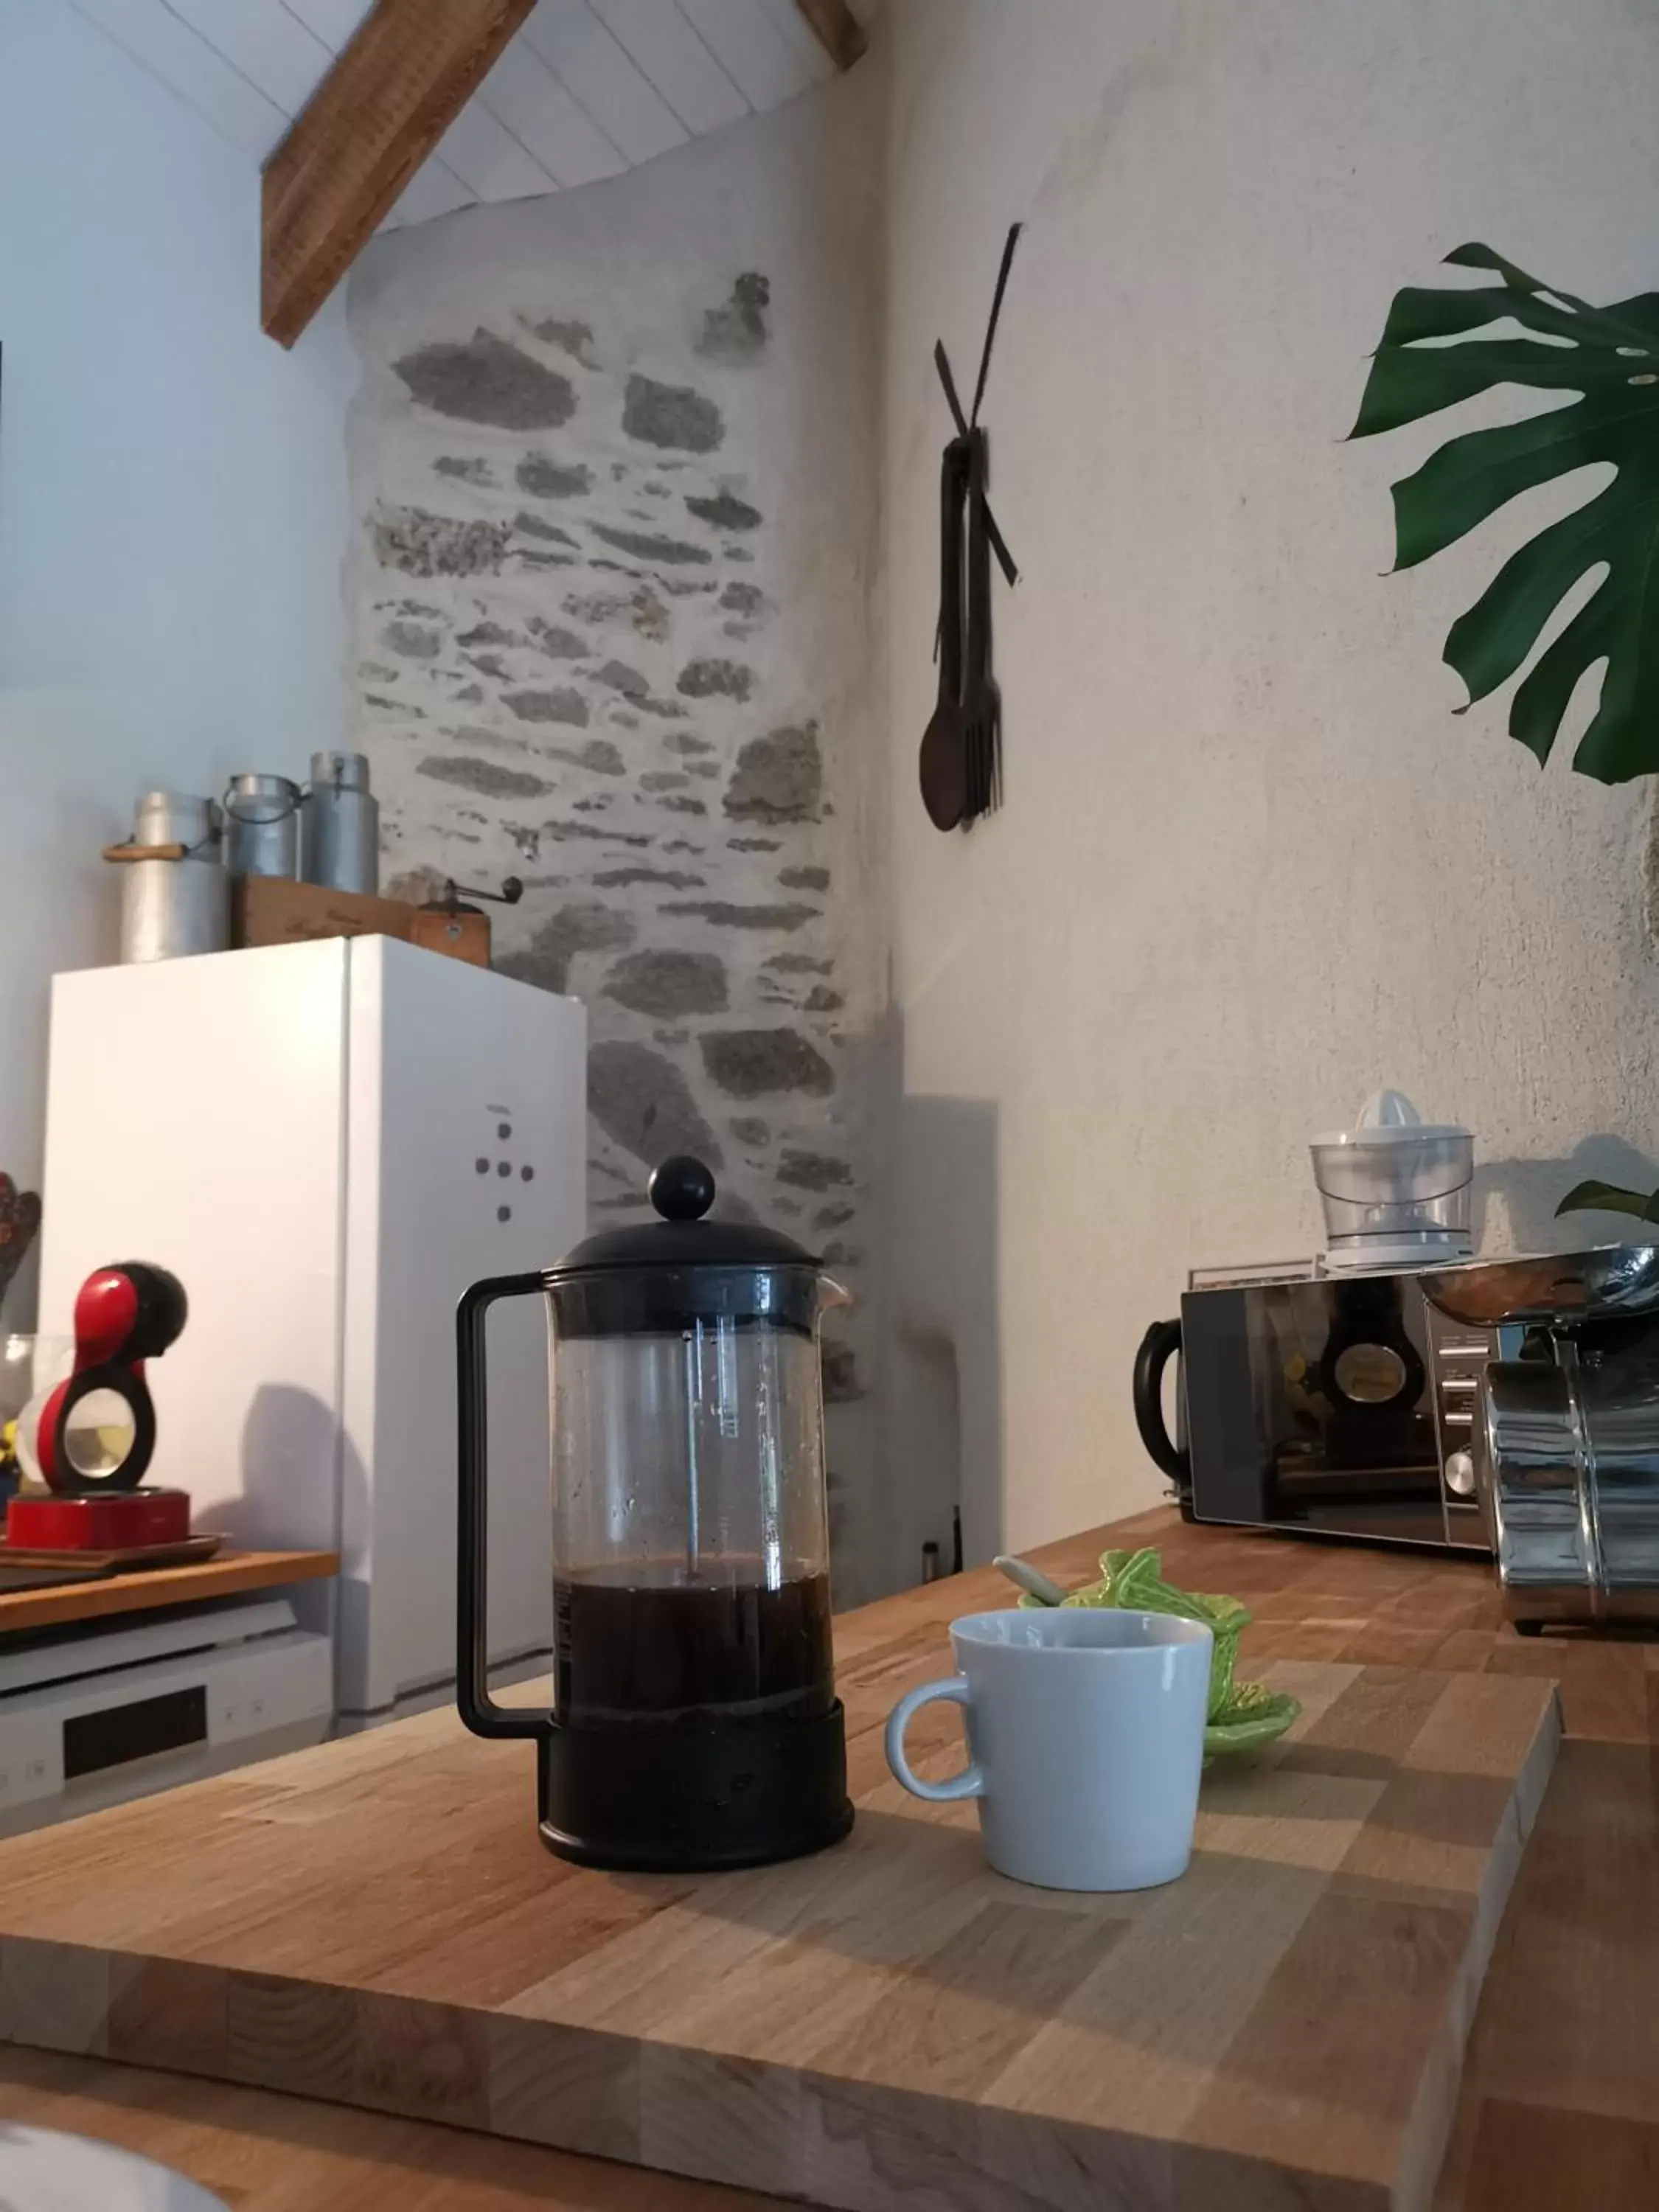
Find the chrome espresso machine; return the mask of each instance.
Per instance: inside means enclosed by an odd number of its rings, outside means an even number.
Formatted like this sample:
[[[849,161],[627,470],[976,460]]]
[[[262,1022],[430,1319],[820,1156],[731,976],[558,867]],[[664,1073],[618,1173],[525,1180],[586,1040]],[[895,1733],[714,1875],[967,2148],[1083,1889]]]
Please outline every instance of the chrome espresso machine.
[[[1500,1350],[1481,1372],[1472,1439],[1478,1498],[1486,1514],[1510,1618],[1526,1631],[1555,1621],[1659,1621],[1659,1247],[1631,1244],[1547,1257],[1476,1263],[1425,1275],[1420,1288],[1437,1312],[1455,1328],[1497,1332]]]
[[[1380,1093],[1363,1109],[1355,1130],[1312,1146],[1332,1245],[1318,1262],[1193,1275],[1177,1320],[1152,1324],[1137,1353],[1133,1391],[1139,1434],[1189,1520],[1303,1535],[1486,1554],[1495,1559],[1510,1619],[1528,1633],[1553,1622],[1659,1621],[1659,1246],[1623,1245],[1534,1257],[1466,1259],[1472,1141],[1461,1129],[1425,1127],[1397,1093]],[[1176,1435],[1164,1423],[1164,1370],[1180,1353]]]
[[[1136,1360],[1135,1406],[1144,1442],[1172,1481],[1183,1513],[1191,1520],[1385,1544],[1484,1552],[1495,1557],[1510,1619],[1528,1632],[1553,1621],[1659,1620],[1659,1246],[1632,1245],[1370,1275],[1321,1276],[1307,1267],[1194,1279],[1177,1322],[1153,1324]],[[1158,1399],[1163,1368],[1176,1351],[1181,1353],[1178,1435],[1168,1435]]]

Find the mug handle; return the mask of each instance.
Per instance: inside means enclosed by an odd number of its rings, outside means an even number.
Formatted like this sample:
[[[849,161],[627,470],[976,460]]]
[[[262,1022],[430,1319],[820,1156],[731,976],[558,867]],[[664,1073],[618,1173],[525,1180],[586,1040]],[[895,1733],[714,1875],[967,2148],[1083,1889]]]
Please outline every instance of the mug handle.
[[[885,1730],[885,1753],[891,1772],[905,1789],[920,1798],[931,1802],[949,1802],[983,1796],[986,1784],[980,1767],[970,1761],[962,1772],[938,1784],[923,1781],[912,1770],[904,1752],[903,1739],[911,1718],[925,1704],[943,1699],[966,1706],[971,1702],[970,1687],[964,1678],[957,1676],[921,1686],[906,1694],[890,1714]]]

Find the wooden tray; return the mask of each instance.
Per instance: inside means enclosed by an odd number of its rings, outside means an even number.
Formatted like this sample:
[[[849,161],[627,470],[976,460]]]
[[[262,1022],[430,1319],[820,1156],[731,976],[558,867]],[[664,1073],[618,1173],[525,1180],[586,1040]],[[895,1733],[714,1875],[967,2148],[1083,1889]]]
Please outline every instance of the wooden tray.
[[[949,1665],[937,1625],[874,1643],[854,1620],[843,1675],[859,1821],[848,1843],[818,1857],[755,1873],[699,1879],[606,1876],[554,1861],[535,1836],[532,1747],[475,1741],[445,1710],[0,1845],[0,2036],[398,2112],[870,2212],[1360,2212],[1427,2206],[1455,2102],[1463,2039],[1497,1926],[1555,1751],[1558,1708],[1550,1682],[1300,1661],[1249,1669],[1305,1701],[1297,1730],[1254,1764],[1218,1764],[1206,1779],[1196,1859],[1184,1881],[1163,1891],[1093,1898],[1021,1888],[986,1871],[969,1808],[921,1806],[885,1778],[878,1724],[900,1691]],[[917,1761],[943,1772],[960,1759],[951,1722],[937,1710],[916,1724]]]
[[[84,1569],[91,1572],[111,1574],[179,1565],[199,1564],[211,1559],[227,1540],[222,1534],[198,1533],[170,1543],[106,1550],[81,1549],[48,1549],[14,1546],[0,1536],[0,1565]]]
[[[102,1579],[107,1569],[75,1565],[29,1565],[0,1558],[0,1599],[14,1595],[33,1595]]]
[[[423,909],[403,901],[344,891],[287,878],[238,876],[232,884],[233,939],[239,947],[253,947],[337,936],[382,933],[477,966],[490,965],[491,925],[488,916],[476,910],[455,915]]]

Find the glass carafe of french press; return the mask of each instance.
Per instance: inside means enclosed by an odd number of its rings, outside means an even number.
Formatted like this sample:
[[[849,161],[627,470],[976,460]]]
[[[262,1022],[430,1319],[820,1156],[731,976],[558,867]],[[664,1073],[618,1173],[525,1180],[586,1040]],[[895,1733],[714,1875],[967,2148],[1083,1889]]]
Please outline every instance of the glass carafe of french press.
[[[480,1735],[532,1737],[538,1744],[540,1833],[552,1851],[586,1864],[674,1871],[758,1864],[820,1849],[849,1829],[842,1711],[833,1686],[818,1322],[846,1295],[790,1237],[758,1226],[707,1219],[714,1180],[701,1162],[678,1157],[659,1166],[649,1182],[657,1222],[592,1236],[546,1271],[474,1284],[458,1311],[460,1487],[458,1701],[463,1721]],[[485,1310],[497,1298],[544,1294],[550,1328],[555,1652],[551,1712],[505,1709],[489,1698],[485,1679]]]

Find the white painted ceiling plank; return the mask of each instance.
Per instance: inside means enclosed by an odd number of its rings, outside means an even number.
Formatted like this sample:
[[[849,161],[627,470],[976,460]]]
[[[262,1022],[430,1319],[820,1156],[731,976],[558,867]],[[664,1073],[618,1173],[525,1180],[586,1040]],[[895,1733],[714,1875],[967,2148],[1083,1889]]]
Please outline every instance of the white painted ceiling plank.
[[[611,176],[760,108],[775,106],[834,70],[792,0],[538,0],[525,26],[380,227],[384,230],[424,222],[481,200],[522,198]],[[373,5],[373,0],[72,0],[76,6],[204,119],[260,162],[267,157]]]
[[[592,0],[596,13],[684,125],[693,135],[702,135],[738,119],[750,112],[749,102],[672,0]]]
[[[754,108],[768,110],[799,94],[812,80],[797,54],[757,0],[679,0],[684,15]]]
[[[677,116],[584,0],[538,0],[521,29],[521,35],[555,74],[629,161],[639,164],[686,142],[688,133]]]
[[[167,0],[171,10],[200,35],[220,56],[291,118],[305,105],[331,62],[329,49],[298,18],[274,0]]]
[[[436,155],[433,155],[418,169],[392,210],[402,225],[414,225],[476,204],[475,196],[450,172]]]
[[[279,107],[234,69],[160,0],[74,0],[77,8],[199,117],[260,162],[286,131],[288,118]]]
[[[836,74],[835,64],[804,17],[796,0],[760,0],[760,4],[796,54],[812,82],[823,82]]]
[[[558,189],[556,181],[495,115],[475,95],[455,116],[440,141],[443,162],[481,201],[495,202],[536,196]]]
[[[341,52],[369,10],[374,0],[278,0],[278,3],[304,24],[334,53]]]
[[[477,96],[560,185],[571,187],[622,173],[630,165],[521,35],[510,41]]]

